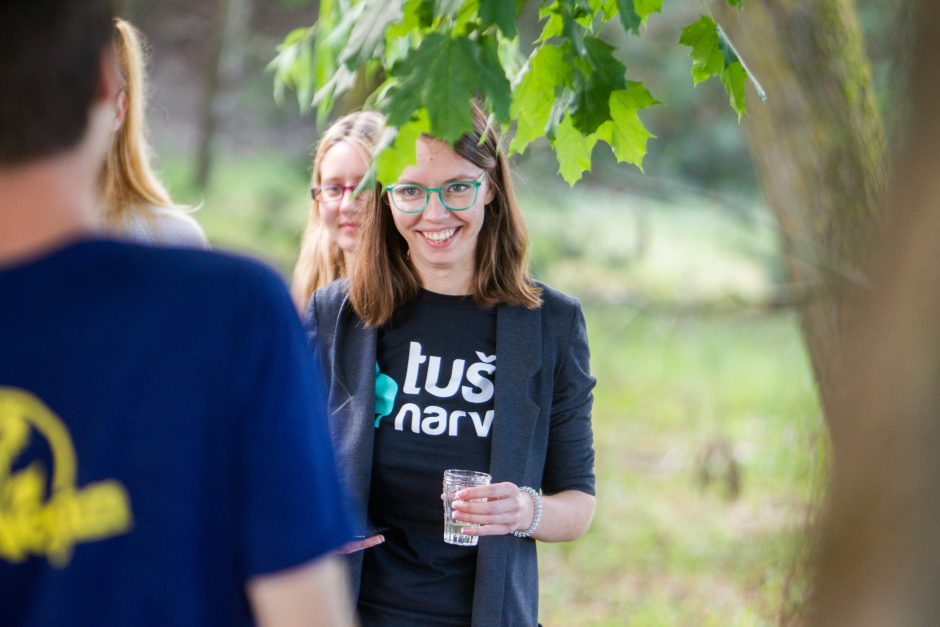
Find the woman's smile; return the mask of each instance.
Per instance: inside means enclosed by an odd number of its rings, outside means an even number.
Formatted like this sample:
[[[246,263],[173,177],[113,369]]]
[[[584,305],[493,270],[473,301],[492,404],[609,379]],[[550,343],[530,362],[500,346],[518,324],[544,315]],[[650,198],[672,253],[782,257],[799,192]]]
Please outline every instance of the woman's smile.
[[[425,238],[426,243],[434,247],[443,248],[450,244],[454,237],[462,227],[451,227],[438,230],[421,230],[417,231]]]

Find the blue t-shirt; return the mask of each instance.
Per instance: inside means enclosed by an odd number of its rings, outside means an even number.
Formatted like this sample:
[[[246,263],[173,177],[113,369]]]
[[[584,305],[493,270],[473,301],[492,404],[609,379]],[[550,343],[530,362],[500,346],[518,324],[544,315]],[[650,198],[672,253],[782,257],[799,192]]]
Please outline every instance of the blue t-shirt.
[[[251,625],[245,586],[248,578],[297,566],[328,553],[349,539],[349,520],[343,508],[325,421],[325,400],[295,312],[280,280],[268,269],[242,259],[203,251],[158,249],[114,242],[89,240],[75,243],[38,259],[0,269],[0,625]]]

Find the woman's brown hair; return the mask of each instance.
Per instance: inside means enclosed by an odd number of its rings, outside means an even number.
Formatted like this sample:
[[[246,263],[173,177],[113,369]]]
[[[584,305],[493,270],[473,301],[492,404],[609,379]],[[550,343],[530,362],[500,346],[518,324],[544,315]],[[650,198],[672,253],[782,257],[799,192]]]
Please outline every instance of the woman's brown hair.
[[[473,292],[474,301],[481,306],[507,305],[534,308],[541,306],[541,290],[530,277],[527,270],[527,234],[523,218],[514,195],[511,174],[506,157],[501,148],[499,134],[488,122],[485,111],[475,101],[472,105],[474,129],[459,139],[453,147],[455,153],[485,171],[486,179],[494,192],[493,200],[485,206],[485,217],[477,240]],[[408,256],[407,243],[396,229],[387,195],[378,194],[368,203],[363,221],[359,251],[351,276],[350,301],[355,311],[368,326],[380,326],[390,319],[395,310],[414,299],[421,288],[420,279]]]

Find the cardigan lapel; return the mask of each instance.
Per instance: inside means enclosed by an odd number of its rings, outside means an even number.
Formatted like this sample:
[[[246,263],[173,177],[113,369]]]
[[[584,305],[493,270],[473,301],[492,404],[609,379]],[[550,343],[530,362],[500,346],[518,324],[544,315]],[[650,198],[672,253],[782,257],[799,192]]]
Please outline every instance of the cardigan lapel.
[[[507,481],[518,482],[524,480],[530,442],[539,410],[537,403],[530,396],[529,381],[541,367],[542,358],[541,310],[532,310],[521,307],[501,307],[497,308],[495,414],[491,452],[490,471],[494,482]]]
[[[495,412],[492,435],[490,470],[494,482],[510,481],[521,486],[525,480],[532,435],[539,413],[539,406],[531,397],[530,381],[542,365],[542,344],[541,309],[532,310],[521,307],[499,306],[497,310]],[[478,548],[477,572],[474,597],[473,626],[499,625],[506,587],[507,567],[511,543],[520,541],[512,536],[482,538]]]
[[[375,328],[366,328],[349,306],[347,297],[339,311],[332,348],[332,360],[333,368],[330,387],[331,429],[337,451],[342,462],[342,472],[346,486],[354,502],[365,508],[368,502],[373,454],[374,429],[373,422],[376,345],[377,332]]]

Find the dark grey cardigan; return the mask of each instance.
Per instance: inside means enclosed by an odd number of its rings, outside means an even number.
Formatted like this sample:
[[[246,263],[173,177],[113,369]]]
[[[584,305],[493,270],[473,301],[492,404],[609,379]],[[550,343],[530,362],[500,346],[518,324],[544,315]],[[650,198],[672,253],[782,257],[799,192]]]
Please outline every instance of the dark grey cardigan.
[[[577,301],[543,285],[543,305],[537,309],[497,306],[495,405],[497,420],[493,423],[490,472],[494,482],[509,481],[543,490],[547,495],[578,485],[577,489],[594,494],[593,441],[590,426],[594,379],[589,372],[589,353],[584,319]],[[336,281],[314,294],[304,318],[312,348],[317,352],[329,379],[330,426],[344,481],[355,509],[364,513],[369,500],[374,430],[373,413],[377,331],[366,327],[348,304],[346,280]],[[481,538],[478,550],[472,621],[474,627],[538,625],[538,577],[535,541],[507,535]],[[359,552],[349,556],[354,598],[358,596],[363,554]],[[592,468],[588,474],[573,476],[573,468]]]

